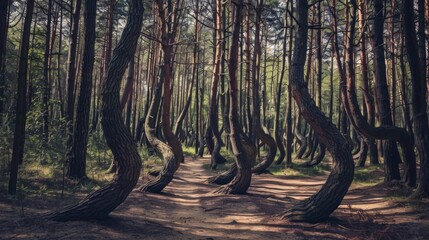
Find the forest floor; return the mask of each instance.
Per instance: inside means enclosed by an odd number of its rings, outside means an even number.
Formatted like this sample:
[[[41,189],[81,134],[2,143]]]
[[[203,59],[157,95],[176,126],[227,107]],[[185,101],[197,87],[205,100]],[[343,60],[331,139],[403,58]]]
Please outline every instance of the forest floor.
[[[300,200],[309,197],[323,185],[327,175],[309,176],[275,176],[268,174],[254,175],[247,195],[215,195],[211,193],[217,186],[206,183],[207,178],[215,174],[203,166],[209,162],[209,158],[186,158],[185,163],[181,165],[172,183],[160,194],[142,193],[136,190],[132,192],[126,201],[112,213],[108,219],[101,221],[77,221],[61,223],[42,220],[36,216],[76,201],[85,195],[81,193],[66,195],[66,200],[51,196],[41,197],[37,195],[29,195],[22,199],[16,200],[0,197],[0,239],[7,239],[368,239],[429,239],[429,203],[425,201],[412,202],[394,198],[395,194],[402,191],[398,184],[389,185],[381,184],[370,186],[353,185],[339,208],[331,216],[329,220],[318,224],[294,223],[281,219],[281,213]],[[144,178],[139,184],[148,180]]]

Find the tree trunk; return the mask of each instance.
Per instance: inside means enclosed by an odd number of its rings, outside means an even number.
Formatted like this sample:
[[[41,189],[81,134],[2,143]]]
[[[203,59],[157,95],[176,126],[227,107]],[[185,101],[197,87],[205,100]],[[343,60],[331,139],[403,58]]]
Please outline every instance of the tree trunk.
[[[381,126],[393,126],[390,104],[390,100],[387,83],[386,74],[386,68],[384,52],[384,40],[383,36],[384,28],[383,26],[384,22],[384,6],[382,0],[374,0],[373,3],[375,15],[373,25],[373,42],[375,78],[375,84],[377,99],[377,104]],[[394,140],[383,141],[383,148],[385,164],[385,181],[399,180],[400,178],[399,168],[398,164],[400,161],[399,153],[396,144]]]
[[[238,82],[237,77],[238,55],[240,28],[243,17],[242,9],[244,4],[243,0],[239,0],[234,3],[233,9],[235,18],[232,33],[232,37],[229,58],[229,90],[230,106],[229,113],[230,139],[233,152],[236,158],[236,162],[238,170],[236,175],[232,181],[229,184],[222,186],[215,191],[215,193],[226,194],[244,194],[246,193],[251,181],[251,167],[255,160],[256,150],[247,137],[245,137],[239,122],[238,111],[238,95],[237,86]]]
[[[27,77],[28,61],[29,49],[30,31],[34,6],[34,0],[28,0],[27,3],[20,48],[20,53],[18,71],[18,84],[17,89],[16,112],[12,157],[10,165],[10,175],[8,189],[8,193],[15,195],[17,186],[18,168],[19,163],[23,160],[25,137],[26,113],[26,103]]]
[[[327,219],[332,212],[339,206],[353,179],[354,171],[354,165],[349,144],[337,129],[321,111],[316,107],[315,103],[308,93],[308,89],[304,79],[304,66],[306,57],[308,28],[308,1],[297,1],[296,11],[296,18],[298,21],[295,39],[294,53],[291,71],[291,83],[293,96],[297,103],[303,116],[315,131],[321,143],[325,145],[331,154],[334,161],[333,169],[326,182],[318,192],[308,199],[303,201],[285,213],[282,217],[295,221],[318,222]]]
[[[404,179],[409,186],[415,186],[416,174],[415,157],[412,144],[411,143],[411,137],[405,129],[392,126],[385,126],[375,127],[367,123],[366,118],[361,115],[358,102],[356,95],[355,73],[354,64],[354,39],[357,5],[356,0],[351,0],[352,10],[350,28],[348,31],[348,37],[349,41],[347,45],[346,59],[347,65],[346,89],[342,88],[342,94],[343,102],[346,106],[349,116],[353,119],[351,121],[356,129],[365,136],[380,139],[390,139],[393,141],[398,141],[403,149],[404,169],[405,174],[409,178]],[[344,85],[344,80],[342,80],[342,84]]]
[[[75,98],[75,90],[76,63],[76,59],[78,39],[79,25],[80,14],[81,6],[81,0],[76,0],[75,3],[73,13],[71,17],[71,32],[69,40],[69,50],[67,63],[68,67],[67,76],[66,75],[67,83],[67,107],[66,111],[67,131],[68,134],[67,139],[67,147],[71,149],[73,142],[73,129]],[[72,153],[69,150],[68,153]],[[67,156],[68,159],[71,156]]]
[[[3,117],[5,100],[6,100],[4,95],[5,93],[5,89],[6,75],[5,77],[6,69],[5,65],[6,55],[6,48],[8,28],[8,20],[9,0],[2,0],[4,1],[0,1],[0,125],[2,125],[3,121]]]
[[[93,76],[92,76],[95,54],[95,44],[96,14],[96,1],[86,0],[85,5],[84,18],[85,16],[85,33],[83,58],[82,65],[80,89],[78,97],[74,123],[73,142],[72,147],[69,154],[67,174],[67,177],[72,178],[81,179],[86,177],[86,154],[88,139],[89,118],[90,106],[91,99],[92,81]]]
[[[262,15],[262,11],[264,6],[263,0],[257,1],[255,20],[255,35],[254,50],[252,78],[253,88],[253,123],[254,127],[255,135],[261,142],[267,145],[268,151],[261,162],[257,165],[252,168],[252,172],[258,174],[262,173],[271,165],[275,158],[277,149],[277,145],[274,139],[266,132],[263,129],[260,116],[261,115],[260,108],[260,96],[259,92],[260,78],[261,47],[260,38],[260,22]]]
[[[129,63],[135,52],[142,24],[144,10],[142,1],[138,0],[129,0],[129,13],[126,25],[117,46],[114,51],[113,57],[108,70],[107,77],[103,83],[102,88],[102,117],[101,121],[106,140],[118,164],[118,169],[111,183],[104,187],[90,194],[78,203],[57,212],[51,213],[48,218],[58,221],[62,221],[92,219],[101,219],[107,217],[109,213],[122,203],[137,183],[140,174],[141,166],[141,160],[137,150],[136,144],[129,131],[124,124],[121,114],[119,93],[121,80]]]
[[[213,70],[211,87],[210,92],[210,97],[209,120],[210,127],[213,137],[213,150],[211,154],[211,168],[215,169],[218,164],[222,164],[226,162],[226,160],[220,153],[222,143],[218,125],[218,88],[219,82],[220,66],[222,54],[221,50],[223,38],[222,33],[222,17],[221,19],[222,4],[221,0],[216,0],[216,4],[215,17],[216,21],[215,28],[216,37],[215,48],[215,52]]]
[[[420,173],[417,190],[412,197],[419,198],[429,196],[429,129],[426,98],[425,80],[425,68],[423,68],[425,59],[420,55],[417,46],[417,41],[414,22],[413,1],[405,1],[403,10],[405,43],[407,48],[407,55],[411,73],[412,85],[412,95],[415,142],[418,152],[420,160]]]
[[[139,188],[142,191],[156,193],[161,192],[172,180],[175,172],[184,158],[181,143],[171,130],[170,121],[171,91],[171,79],[173,59],[172,58],[173,43],[175,36],[175,29],[178,27],[172,25],[176,22],[172,15],[173,11],[177,11],[178,6],[173,7],[171,1],[168,1],[165,8],[163,0],[157,0],[156,2],[158,9],[159,17],[161,21],[161,42],[163,53],[163,59],[164,63],[163,70],[164,75],[163,90],[163,95],[164,97],[162,109],[162,125],[163,135],[166,141],[166,144],[155,137],[152,139],[148,139],[152,146],[158,150],[163,156],[165,164],[159,175],[154,179]]]

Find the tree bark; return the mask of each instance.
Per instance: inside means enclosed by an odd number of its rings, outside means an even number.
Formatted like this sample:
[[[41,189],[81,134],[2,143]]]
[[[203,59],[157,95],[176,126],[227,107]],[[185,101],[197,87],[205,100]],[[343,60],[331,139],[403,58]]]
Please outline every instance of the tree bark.
[[[72,178],[81,179],[86,177],[86,153],[88,140],[89,120],[90,105],[91,99],[92,82],[93,76],[92,77],[95,55],[96,19],[96,0],[85,0],[85,6],[84,16],[85,28],[84,51],[83,53],[84,57],[82,63],[81,79],[80,88],[76,110],[74,124],[73,141],[71,151],[68,155],[69,156],[68,161],[67,177]]]
[[[213,150],[211,154],[211,168],[215,169],[218,164],[222,164],[226,162],[226,159],[220,154],[221,146],[222,142],[218,124],[218,88],[219,82],[220,66],[222,54],[221,50],[223,38],[222,33],[222,17],[221,19],[222,4],[221,0],[216,0],[216,4],[215,17],[216,21],[215,28],[216,39],[215,46],[215,52],[212,79],[210,94],[209,122],[213,137]]]
[[[413,1],[405,1],[403,8],[405,42],[407,49],[407,55],[411,73],[412,85],[412,95],[414,127],[414,132],[415,142],[418,152],[420,160],[420,173],[417,191],[411,196],[415,198],[429,197],[429,129],[426,98],[425,80],[425,68],[423,68],[425,59],[419,53],[415,28],[413,6]]]
[[[236,158],[236,162],[238,170],[236,175],[232,181],[229,184],[222,186],[215,191],[215,193],[226,194],[244,194],[246,193],[251,181],[251,167],[255,161],[256,151],[255,147],[251,144],[250,139],[247,138],[242,131],[239,121],[238,110],[238,92],[237,87],[238,83],[237,76],[238,59],[239,39],[241,23],[243,18],[243,10],[244,0],[239,0],[234,3],[235,7],[231,6],[234,12],[234,21],[229,58],[229,92],[230,104],[229,115],[230,135],[230,139],[233,152]]]
[[[375,85],[377,101],[376,101],[380,118],[381,126],[393,126],[390,104],[390,100],[387,83],[386,74],[386,68],[384,52],[385,52],[384,45],[384,39],[383,35],[384,31],[384,6],[382,0],[374,0],[373,2],[375,17],[374,15],[373,30],[372,29],[373,35],[372,37],[374,46],[373,50],[374,52]],[[397,146],[394,140],[383,141],[383,148],[385,164],[385,181],[400,180],[400,175],[398,163],[400,162],[399,152],[398,151]]]
[[[6,47],[8,31],[8,13],[10,0],[5,0],[4,1],[0,1],[0,126],[3,122],[3,118],[5,99],[5,89],[6,75],[5,77],[6,71],[5,65],[6,55]]]
[[[260,78],[261,47],[260,34],[260,23],[262,15],[262,11],[264,6],[263,0],[258,0],[257,2],[255,18],[255,36],[254,49],[252,78],[253,88],[253,123],[254,127],[255,135],[257,139],[261,140],[261,142],[267,145],[268,151],[261,162],[257,165],[252,168],[252,172],[258,174],[262,173],[271,165],[275,158],[277,149],[277,145],[274,139],[266,132],[263,129],[260,116],[261,115],[260,106],[260,96],[259,92]]]
[[[18,71],[18,84],[17,89],[16,112],[12,157],[10,165],[10,175],[8,189],[8,193],[14,195],[16,194],[18,171],[18,166],[20,162],[22,162],[23,158],[25,139],[26,111],[27,70],[28,66],[30,31],[34,6],[34,0],[28,0],[27,3],[20,48],[20,53]]]
[[[332,156],[334,163],[333,169],[326,182],[318,192],[308,199],[303,201],[285,213],[283,217],[293,221],[319,222],[327,219],[332,212],[338,207],[352,182],[354,173],[354,165],[351,153],[350,147],[346,140],[328,118],[316,107],[315,103],[308,93],[307,85],[304,80],[304,66],[306,57],[308,28],[308,1],[297,1],[296,9],[297,29],[295,37],[294,56],[293,56],[291,72],[291,83],[293,96],[298,105],[303,116],[315,131],[321,143],[325,145]]]
[[[68,133],[67,140],[67,147],[71,149],[73,142],[73,129],[75,98],[75,92],[76,62],[77,47],[78,41],[79,23],[81,7],[81,0],[76,0],[71,18],[71,32],[69,40],[69,50],[67,62],[68,68],[66,79],[67,83],[67,106],[66,110],[67,132]],[[67,156],[68,159],[71,156]],[[71,153],[70,151],[67,152]]]
[[[352,5],[350,29],[348,31],[348,37],[349,41],[347,45],[346,60],[347,66],[346,89],[342,89],[342,98],[348,112],[348,115],[352,118],[352,122],[355,128],[366,137],[370,137],[378,139],[388,139],[398,141],[403,149],[404,167],[405,176],[409,176],[403,180],[405,180],[409,186],[415,186],[416,174],[415,157],[412,144],[411,143],[411,137],[405,129],[392,126],[385,126],[375,127],[369,124],[366,120],[366,118],[361,115],[358,102],[356,95],[355,73],[354,64],[354,38],[356,18],[356,13],[357,5],[356,0],[350,0]],[[341,84],[345,84],[343,79]]]
[[[176,22],[172,15],[174,11],[177,11],[178,5],[174,6],[169,0],[166,7],[163,0],[157,0],[156,4],[158,8],[159,17],[161,21],[161,44],[163,52],[163,59],[164,63],[163,70],[164,77],[163,88],[163,95],[164,97],[162,109],[162,125],[163,135],[167,143],[165,143],[156,138],[148,139],[152,146],[162,154],[165,164],[159,175],[154,179],[139,188],[142,191],[147,192],[158,193],[162,191],[171,181],[175,172],[184,158],[181,143],[171,130],[170,121],[171,89],[172,59],[173,42],[175,37]]]
[[[108,146],[110,147],[114,156],[118,163],[118,169],[111,183],[104,187],[90,194],[78,203],[57,212],[51,213],[47,217],[54,220],[59,221],[81,220],[88,219],[103,219],[126,199],[128,195],[137,183],[140,174],[141,164],[141,160],[137,150],[136,144],[129,131],[124,124],[121,114],[119,93],[120,89],[120,84],[128,64],[135,52],[142,25],[143,15],[143,2],[139,0],[128,0],[129,12],[127,22],[117,46],[114,51],[111,63],[109,65],[107,76],[102,86],[102,117],[101,122]]]

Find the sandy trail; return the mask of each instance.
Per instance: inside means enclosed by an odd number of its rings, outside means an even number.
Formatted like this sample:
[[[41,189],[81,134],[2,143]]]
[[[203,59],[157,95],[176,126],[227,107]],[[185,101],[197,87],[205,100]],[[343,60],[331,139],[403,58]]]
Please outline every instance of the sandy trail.
[[[20,210],[18,206],[9,211],[2,210],[0,220],[0,238],[11,239],[178,239],[429,239],[429,220],[427,212],[419,212],[403,206],[389,202],[383,197],[389,189],[380,187],[373,189],[354,189],[349,192],[339,209],[333,214],[331,220],[318,224],[294,223],[279,219],[280,214],[299,200],[309,197],[323,185],[326,175],[307,178],[297,177],[282,177],[266,174],[253,176],[252,183],[248,195],[215,195],[210,193],[218,186],[205,183],[207,179],[212,173],[203,169],[203,164],[209,162],[209,157],[197,159],[187,158],[186,163],[182,164],[173,181],[161,194],[142,193],[136,190],[131,193],[128,199],[104,221],[79,221],[64,223],[49,222],[30,218],[7,218]],[[11,208],[7,204],[0,202],[0,208]],[[27,203],[28,212],[32,212],[31,203]],[[44,210],[33,209],[33,213],[38,213]]]

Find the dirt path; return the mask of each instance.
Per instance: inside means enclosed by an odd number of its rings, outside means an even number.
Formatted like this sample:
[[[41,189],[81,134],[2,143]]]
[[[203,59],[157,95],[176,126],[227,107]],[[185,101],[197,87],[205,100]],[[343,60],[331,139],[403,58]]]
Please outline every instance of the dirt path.
[[[203,169],[202,164],[209,162],[208,158],[194,159],[188,158],[178,171],[173,182],[160,194],[143,193],[136,191],[132,192],[127,200],[104,221],[80,221],[61,223],[38,221],[33,218],[20,219],[16,218],[5,219],[4,217],[13,213],[4,211],[0,213],[5,215],[0,218],[0,238],[13,239],[175,239],[429,239],[429,220],[427,212],[417,212],[407,207],[392,203],[383,198],[389,189],[380,187],[371,189],[352,189],[342,204],[329,221],[318,224],[292,223],[280,219],[279,215],[298,200],[308,197],[320,188],[326,177],[312,177],[308,179],[293,177],[279,177],[266,174],[254,176],[247,196],[214,195],[210,193],[218,186],[205,183],[206,179],[213,174]],[[0,208],[8,207],[0,202]],[[17,207],[14,211],[20,211]]]

